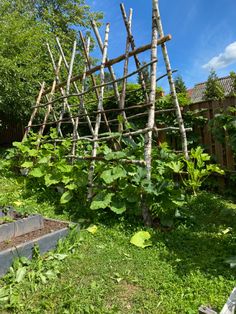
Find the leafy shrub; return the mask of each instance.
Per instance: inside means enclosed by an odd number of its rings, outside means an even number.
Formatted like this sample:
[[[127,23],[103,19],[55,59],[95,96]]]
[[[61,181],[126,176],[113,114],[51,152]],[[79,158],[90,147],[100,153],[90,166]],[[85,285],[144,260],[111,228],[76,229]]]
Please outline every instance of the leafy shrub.
[[[71,147],[70,138],[56,145],[50,142],[55,138],[57,132],[53,129],[49,135],[43,137],[39,148],[39,137],[33,134],[25,141],[21,143],[14,143],[15,150],[10,152],[9,157],[10,164],[19,170],[24,175],[31,188],[35,187],[39,190],[58,192],[54,198],[59,201],[63,205],[74,201],[78,202],[80,208],[89,208],[94,211],[108,210],[119,215],[126,213],[130,215],[141,215],[143,206],[149,208],[153,216],[163,220],[168,221],[175,216],[177,209],[184,205],[186,190],[196,195],[204,180],[213,172],[223,173],[218,166],[210,164],[210,156],[204,153],[200,147],[192,150],[189,160],[184,159],[181,155],[177,155],[170,150],[166,144],[153,148],[152,178],[148,181],[145,165],[128,161],[143,159],[143,151],[144,139],[140,136],[138,143],[130,140],[121,138],[120,142],[122,149],[114,152],[107,144],[101,144],[98,149],[98,156],[103,156],[104,160],[98,160],[95,165],[92,199],[87,199],[89,162],[82,156],[91,156],[92,145],[88,143],[77,142],[77,155],[83,158],[73,161],[69,158]]]

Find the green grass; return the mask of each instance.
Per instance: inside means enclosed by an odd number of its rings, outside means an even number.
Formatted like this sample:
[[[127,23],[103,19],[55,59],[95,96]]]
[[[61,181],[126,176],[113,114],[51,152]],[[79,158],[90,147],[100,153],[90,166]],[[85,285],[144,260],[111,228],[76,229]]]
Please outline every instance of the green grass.
[[[38,283],[32,286],[32,281],[27,277],[18,284],[14,284],[12,289],[16,302],[11,305],[0,305],[1,313],[130,313],[197,313],[198,307],[202,304],[209,305],[220,310],[235,284],[236,269],[232,269],[224,262],[226,258],[236,254],[236,205],[213,195],[204,193],[189,205],[188,210],[192,216],[185,221],[179,222],[172,231],[162,231],[143,228],[140,223],[131,223],[122,219],[113,219],[103,216],[92,221],[84,220],[84,228],[94,221],[98,226],[98,231],[93,235],[84,229],[79,233],[79,246],[67,254],[67,258],[59,263],[59,275],[46,284]],[[38,212],[51,217],[63,219],[71,219],[65,210],[35,193],[25,194],[23,180],[15,178],[7,173],[0,178],[0,205],[13,205],[21,211]],[[139,249],[129,243],[131,236],[138,230],[147,230],[151,233],[153,246],[144,249]],[[0,280],[0,287],[5,285],[7,281]],[[68,245],[63,250],[68,252]]]

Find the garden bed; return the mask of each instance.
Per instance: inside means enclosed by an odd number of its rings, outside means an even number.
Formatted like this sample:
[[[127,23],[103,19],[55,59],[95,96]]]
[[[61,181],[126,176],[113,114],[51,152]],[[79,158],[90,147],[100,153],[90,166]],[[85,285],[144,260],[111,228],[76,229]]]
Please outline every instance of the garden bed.
[[[6,207],[4,208],[0,208],[0,246],[1,248],[1,244],[12,239],[31,232],[45,228],[44,227],[44,221],[42,216],[40,215],[31,215],[23,214],[19,213],[12,208],[10,207]]]
[[[10,214],[14,214],[13,222],[6,222],[0,225],[0,276],[3,276],[11,266],[14,259],[18,257],[23,257],[32,258],[34,247],[38,246],[40,254],[44,253],[55,248],[59,239],[67,235],[69,229],[67,222],[63,222],[51,219],[45,219],[40,215],[34,215],[22,218],[21,214],[17,215],[13,210]],[[5,216],[0,211],[0,215]],[[10,218],[9,212],[7,214]]]

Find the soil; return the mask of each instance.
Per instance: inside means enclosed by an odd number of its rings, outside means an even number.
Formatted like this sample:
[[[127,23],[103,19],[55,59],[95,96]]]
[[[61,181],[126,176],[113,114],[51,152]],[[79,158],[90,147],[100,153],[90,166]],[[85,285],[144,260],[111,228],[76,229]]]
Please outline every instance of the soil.
[[[5,224],[14,221],[22,219],[28,217],[29,215],[24,213],[24,214],[17,212],[12,206],[8,206],[2,207],[1,205],[0,210],[0,224]]]
[[[12,239],[10,241],[6,241],[0,242],[0,251],[2,251],[8,249],[35,239],[42,236],[53,232],[64,228],[68,227],[68,223],[44,219],[44,228],[28,233]]]

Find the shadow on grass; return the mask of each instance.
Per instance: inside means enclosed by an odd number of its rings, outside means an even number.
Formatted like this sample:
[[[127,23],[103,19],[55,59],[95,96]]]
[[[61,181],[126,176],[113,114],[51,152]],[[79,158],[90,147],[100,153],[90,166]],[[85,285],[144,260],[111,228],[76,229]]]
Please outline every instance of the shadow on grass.
[[[163,232],[163,230],[147,229],[152,235],[152,241],[157,250],[160,243],[167,248],[167,253],[163,254],[159,258],[166,261],[173,266],[178,276],[184,277],[194,271],[198,270],[203,273],[210,276],[217,277],[220,275],[227,279],[231,280],[236,274],[236,269],[230,269],[229,265],[224,262],[229,257],[236,255],[236,205],[227,201],[216,195],[212,195],[208,193],[202,193],[199,197],[192,200],[184,210],[186,216],[185,221],[178,221],[173,229]],[[146,230],[144,226],[140,215],[132,213],[127,213],[124,215],[116,215],[108,210],[101,210],[93,211],[89,209],[89,204],[86,205],[85,200],[78,197],[70,203],[63,205],[60,204],[60,193],[53,189],[48,189],[43,191],[35,191],[37,198],[37,202],[44,202],[46,200],[53,204],[55,208],[55,214],[61,214],[66,212],[72,221],[81,223],[83,227],[87,227],[90,223],[101,224],[109,228],[115,227],[122,230],[127,236],[141,229]],[[27,197],[32,195],[32,189],[27,189],[24,196]]]
[[[168,250],[169,253],[159,258],[165,260],[173,266],[179,276],[185,276],[194,271],[198,270],[207,275],[217,277],[220,275],[228,279],[232,279],[232,277],[236,275],[236,269],[230,269],[229,265],[225,263],[226,259],[236,254],[236,235],[229,234],[225,235],[215,233],[211,233],[202,231],[200,232],[188,230],[175,230],[167,234],[159,234],[154,236],[155,240],[153,241],[161,242]]]

